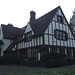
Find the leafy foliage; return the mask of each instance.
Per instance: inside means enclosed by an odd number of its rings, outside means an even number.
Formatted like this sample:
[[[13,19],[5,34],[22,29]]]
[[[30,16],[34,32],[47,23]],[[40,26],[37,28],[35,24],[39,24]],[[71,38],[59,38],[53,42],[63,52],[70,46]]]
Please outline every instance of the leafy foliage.
[[[64,59],[66,57],[65,54],[52,53],[49,53],[41,57],[41,61],[44,63],[46,63],[48,60],[53,59],[59,59],[57,60],[62,59]]]
[[[0,65],[3,64],[10,64],[8,65],[13,64],[17,64],[18,63],[18,59],[17,56],[12,54],[13,55],[8,54],[10,55],[5,55],[0,57]]]
[[[75,59],[66,59],[66,65],[71,65],[75,64]]]
[[[44,66],[49,68],[50,67],[57,67],[62,66],[66,63],[64,62],[65,60],[65,56],[66,58],[65,54],[52,53],[49,53],[41,57],[41,60],[44,64]]]
[[[25,65],[28,66],[34,67],[38,67],[42,66],[42,65],[41,61],[30,60],[26,60],[28,61],[25,61]]]
[[[74,31],[74,28],[72,23],[70,21],[69,27],[70,25],[71,30]]]

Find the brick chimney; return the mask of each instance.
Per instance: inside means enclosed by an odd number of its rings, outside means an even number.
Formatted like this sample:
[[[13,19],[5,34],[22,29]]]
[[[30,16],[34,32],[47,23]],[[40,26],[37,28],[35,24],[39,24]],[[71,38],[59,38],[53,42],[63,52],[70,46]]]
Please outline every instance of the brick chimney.
[[[33,11],[31,11],[30,14],[30,22],[34,21],[35,19],[35,15],[37,14]]]

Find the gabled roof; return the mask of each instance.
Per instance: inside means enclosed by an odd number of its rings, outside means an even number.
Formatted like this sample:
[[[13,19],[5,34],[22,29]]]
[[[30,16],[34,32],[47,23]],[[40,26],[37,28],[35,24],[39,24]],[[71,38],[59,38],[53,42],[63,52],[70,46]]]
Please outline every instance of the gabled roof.
[[[12,42],[7,48],[4,52],[7,52],[12,50],[12,49],[16,44],[17,43],[18,43],[23,40],[23,36],[22,35],[24,34],[21,35]]]
[[[14,26],[9,24],[7,25],[1,24],[2,28],[3,36],[4,39],[13,39],[20,34],[21,31],[22,33],[22,29],[21,28],[13,27]]]
[[[27,26],[26,26],[22,28],[22,32],[19,33],[19,34],[16,38],[8,47],[4,52],[7,52],[12,50],[12,49],[15,45],[16,44],[26,39],[22,37],[24,36],[23,35]]]
[[[55,15],[57,11],[60,7],[59,5],[58,7],[51,11],[41,17],[37,19],[32,22],[30,22],[30,24],[35,34],[34,36],[36,36],[44,33],[46,29],[52,20]]]
[[[30,23],[30,25],[34,33],[34,36],[38,36],[38,35],[44,34],[45,30],[47,29],[50,23],[53,19],[55,17],[55,15],[57,12],[59,8],[62,11],[59,5],[58,7],[39,18],[33,21],[28,23]],[[23,39],[23,34],[21,33],[21,36],[19,36],[19,38],[16,41],[15,40],[10,44],[9,47],[4,51],[5,52],[5,51],[11,51],[11,49],[14,47],[15,44],[24,40],[25,38]],[[20,30],[17,29],[17,32],[16,32],[14,37],[18,36],[20,34],[16,35],[17,33],[19,33]],[[70,27],[66,19],[65,16],[64,17],[71,31],[72,32],[71,28]],[[27,26],[24,27],[23,29],[26,29]],[[13,31],[16,31],[12,29]],[[63,15],[65,15],[63,14]],[[62,12],[63,13],[63,12]],[[15,28],[16,29],[16,28]],[[14,33],[14,32],[13,32]],[[24,32],[23,32],[24,33]],[[73,34],[73,33],[72,33]]]

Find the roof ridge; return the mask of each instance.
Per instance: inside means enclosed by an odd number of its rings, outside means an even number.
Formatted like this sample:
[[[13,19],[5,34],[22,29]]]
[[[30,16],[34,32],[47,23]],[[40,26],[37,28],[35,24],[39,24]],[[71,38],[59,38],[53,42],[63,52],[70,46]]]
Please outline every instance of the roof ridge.
[[[43,15],[37,19],[35,21],[39,19],[48,14],[55,10],[57,10],[57,9],[62,7],[59,6],[55,8]]]
[[[55,15],[55,14],[60,7],[59,5],[58,7],[57,7],[44,15],[35,20],[36,21],[30,22],[30,24],[35,34],[36,35],[43,34],[50,23]]]
[[[5,24],[1,24],[1,26],[5,26],[8,27],[6,26],[14,28],[23,29],[18,27],[6,25]]]

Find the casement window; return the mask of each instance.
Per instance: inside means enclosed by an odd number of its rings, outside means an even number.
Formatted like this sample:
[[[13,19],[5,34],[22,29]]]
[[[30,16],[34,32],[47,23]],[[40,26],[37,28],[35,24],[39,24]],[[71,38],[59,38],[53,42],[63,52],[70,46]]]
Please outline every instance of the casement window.
[[[31,41],[32,33],[32,31],[31,31],[25,34],[25,42]]]
[[[64,31],[56,29],[57,30],[54,30],[55,33],[54,34],[56,39],[59,40],[64,40],[64,41],[68,40],[68,34]]]
[[[64,23],[63,18],[62,16],[58,15],[57,16],[57,22],[62,23]]]

